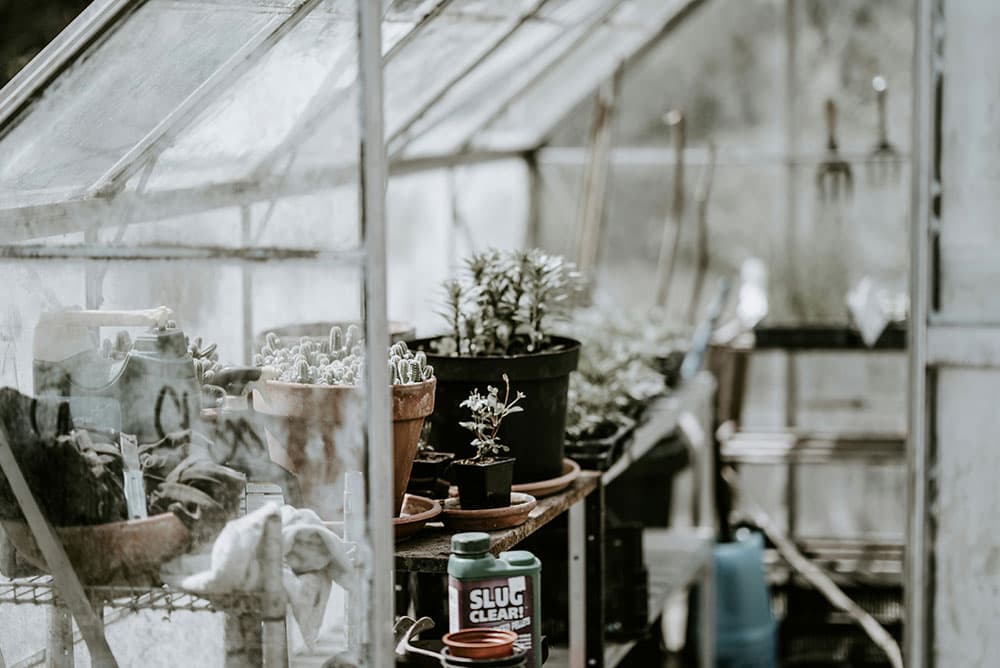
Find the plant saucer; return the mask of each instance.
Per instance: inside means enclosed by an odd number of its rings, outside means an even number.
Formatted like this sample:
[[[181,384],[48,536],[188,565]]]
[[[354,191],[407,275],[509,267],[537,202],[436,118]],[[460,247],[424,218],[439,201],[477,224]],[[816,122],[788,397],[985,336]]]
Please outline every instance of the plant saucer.
[[[536,498],[540,498],[553,495],[565,489],[574,482],[579,475],[581,470],[580,464],[569,458],[563,458],[563,474],[559,477],[527,483],[516,484],[512,486],[512,492],[518,492],[532,495]]]
[[[511,528],[521,525],[527,520],[530,513],[537,505],[536,498],[526,493],[511,492],[511,505],[499,508],[475,509],[462,509],[458,498],[449,498],[443,502],[443,521],[446,526],[452,529],[462,531],[488,531]]]

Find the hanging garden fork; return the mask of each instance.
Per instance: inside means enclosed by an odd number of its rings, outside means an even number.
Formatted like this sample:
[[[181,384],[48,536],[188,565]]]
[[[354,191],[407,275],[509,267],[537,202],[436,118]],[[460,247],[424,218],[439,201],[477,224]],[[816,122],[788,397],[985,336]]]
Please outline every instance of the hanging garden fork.
[[[901,170],[900,153],[888,139],[887,126],[887,80],[880,75],[876,75],[872,81],[872,86],[875,91],[878,117],[878,132],[877,141],[868,158],[867,174],[869,183],[876,186],[884,185],[898,182]]]
[[[849,199],[853,194],[853,175],[850,165],[840,157],[836,135],[836,128],[837,112],[836,105],[832,99],[827,99],[825,106],[825,110],[827,130],[827,149],[826,156],[817,168],[816,179],[817,189],[821,200],[836,200],[840,198],[842,193]]]

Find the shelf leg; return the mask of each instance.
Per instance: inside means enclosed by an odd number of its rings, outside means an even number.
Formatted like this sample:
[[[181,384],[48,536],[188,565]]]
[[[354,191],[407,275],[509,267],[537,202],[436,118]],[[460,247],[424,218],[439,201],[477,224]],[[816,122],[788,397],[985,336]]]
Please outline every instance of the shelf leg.
[[[586,589],[586,649],[586,668],[603,668],[605,647],[604,639],[605,629],[605,618],[604,591],[605,573],[604,546],[605,510],[604,487],[599,483],[595,490],[588,495],[584,501],[586,534],[586,551],[585,564],[586,582],[590,584]]]
[[[569,665],[574,668],[585,666],[587,626],[586,611],[587,580],[586,565],[586,522],[585,512],[582,502],[571,506],[568,511],[569,571],[568,593],[569,599],[569,646],[570,658]]]
[[[715,664],[714,650],[715,644],[715,603],[714,556],[711,553],[702,569],[699,585],[699,599],[701,603],[698,607],[699,641],[699,667],[704,668],[714,668]]]
[[[47,610],[48,622],[48,632],[45,664],[46,668],[74,668],[74,651],[72,619],[68,610],[62,603],[57,601]]]
[[[263,631],[264,665],[268,668],[288,668],[287,630],[286,625],[286,603],[282,580],[283,551],[281,519],[279,515],[271,515],[265,524],[262,545],[261,558],[264,575]]]
[[[225,647],[225,668],[260,668],[263,664],[261,615],[253,613],[226,613],[224,627]]]

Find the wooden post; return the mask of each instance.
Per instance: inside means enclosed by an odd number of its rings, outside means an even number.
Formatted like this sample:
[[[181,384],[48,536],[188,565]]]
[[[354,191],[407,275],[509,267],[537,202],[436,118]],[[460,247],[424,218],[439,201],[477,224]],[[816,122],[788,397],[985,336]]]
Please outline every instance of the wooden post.
[[[47,611],[48,623],[47,646],[45,656],[45,668],[74,668],[74,649],[72,619],[66,607],[57,598]]]

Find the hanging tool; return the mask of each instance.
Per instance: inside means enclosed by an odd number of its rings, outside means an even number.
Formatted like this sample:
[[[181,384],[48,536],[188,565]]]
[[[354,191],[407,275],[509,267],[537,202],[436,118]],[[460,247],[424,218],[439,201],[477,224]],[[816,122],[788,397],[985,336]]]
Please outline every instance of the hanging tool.
[[[708,222],[707,218],[709,199],[713,182],[716,159],[716,149],[714,143],[709,142],[708,151],[708,160],[696,196],[697,224],[696,249],[696,268],[693,283],[692,294],[688,312],[688,322],[694,326],[696,320],[698,307],[701,300],[701,295],[710,260],[709,247]]]
[[[835,102],[831,99],[827,99],[825,106],[825,111],[827,130],[827,151],[825,159],[821,162],[817,169],[816,178],[817,189],[821,200],[836,200],[841,198],[842,191],[845,197],[850,198],[853,194],[853,175],[850,165],[840,157],[836,135],[837,110]]]
[[[684,209],[684,164],[685,130],[684,116],[681,111],[675,109],[670,111],[664,116],[664,120],[671,130],[672,140],[675,155],[673,181],[673,195],[670,215],[665,219],[657,266],[655,302],[657,306],[664,306],[670,291],[671,281],[679,250]],[[671,223],[673,227],[673,234],[671,238]]]
[[[592,288],[598,262],[610,180],[610,157],[617,100],[619,96],[623,69],[619,68],[612,77],[601,86],[596,97],[595,109],[585,169],[584,186],[580,215],[580,229],[577,248],[577,265],[583,275],[589,277],[588,289]]]
[[[879,186],[898,182],[901,170],[900,154],[896,147],[889,141],[887,127],[887,81],[882,75],[876,75],[872,81],[872,86],[876,96],[878,132],[876,143],[869,156],[868,173],[868,180],[872,185]]]

